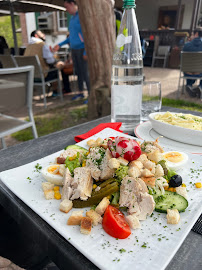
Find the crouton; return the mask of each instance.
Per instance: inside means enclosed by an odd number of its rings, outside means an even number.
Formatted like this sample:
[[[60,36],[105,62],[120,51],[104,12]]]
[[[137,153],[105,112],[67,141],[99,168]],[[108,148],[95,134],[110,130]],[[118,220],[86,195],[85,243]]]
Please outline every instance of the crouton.
[[[136,160],[142,162],[143,164],[143,162],[148,160],[148,159],[146,154],[141,154],[139,158]]]
[[[164,176],[164,171],[161,165],[159,164],[157,164],[155,170],[155,177],[160,177]]]
[[[129,176],[134,178],[138,178],[141,174],[141,172],[139,168],[135,166],[130,168],[129,167],[128,174]]]
[[[143,163],[141,161],[137,160],[134,160],[129,163],[129,168],[137,166],[135,167],[137,167],[141,170],[143,167]]]
[[[167,219],[167,223],[170,224],[178,224],[180,219],[180,217],[179,213],[177,209],[174,209],[170,210],[172,209],[167,209],[167,217],[166,215]]]
[[[147,186],[152,187],[152,188],[155,187],[155,183],[156,179],[155,177],[141,177],[141,179],[145,182]]]
[[[120,163],[122,165],[127,166],[129,162],[129,161],[121,157],[118,157],[117,159]]]
[[[83,234],[90,234],[92,226],[92,222],[91,218],[87,217],[82,217],[81,222],[80,232]]]
[[[100,223],[102,222],[102,218],[101,215],[100,215],[92,209],[91,210],[86,212],[86,216],[90,218],[91,218],[93,225],[96,226]]]
[[[143,162],[143,167],[144,165],[145,169],[148,169],[154,176],[155,170],[155,163],[149,160]]]
[[[103,142],[103,139],[99,138],[95,139],[97,140],[91,139],[88,141],[87,140],[87,145],[90,147],[98,147],[99,146],[100,147]]]
[[[188,197],[186,187],[184,187],[178,186],[180,187],[176,187],[176,193],[177,193],[187,199],[188,199]]]
[[[72,209],[73,205],[72,201],[68,200],[69,199],[64,199],[60,204],[60,208],[59,206],[60,211],[67,213]]]
[[[101,146],[102,142],[103,144],[103,139],[99,138],[95,139],[97,140],[91,139],[88,141],[87,140],[87,145],[90,147],[94,147]]]
[[[45,195],[46,200],[54,199],[54,190],[45,190],[44,193],[44,197]]]
[[[49,182],[42,182],[42,187],[43,191],[49,190],[53,190],[54,188],[54,184]]]
[[[136,229],[141,227],[141,225],[138,218],[137,218],[135,214],[131,214],[133,215],[129,215],[125,217],[125,218],[131,229]]]
[[[159,151],[161,150],[157,149],[156,150],[151,152],[147,154],[149,160],[154,161],[156,163],[160,162],[159,161],[164,159],[163,154]]]
[[[151,177],[155,175],[149,170],[145,168],[146,169],[142,170],[141,175],[143,177]]]
[[[101,147],[105,149],[109,148],[108,147],[107,142],[105,139],[100,146]]]
[[[97,147],[97,144],[95,140],[93,139],[91,139],[87,141],[87,145],[90,147],[92,147],[96,144]]]
[[[83,210],[77,210],[79,211],[74,211],[72,212],[70,217],[69,218],[67,222],[68,225],[80,225],[81,221],[81,220],[83,217]]]
[[[96,139],[96,142],[98,146],[101,146],[102,142],[103,144],[103,139],[99,137],[99,138]]]
[[[120,166],[120,161],[119,163],[118,159],[114,158],[111,158],[110,160],[109,158],[108,165],[111,169],[118,169]]]
[[[109,199],[106,197],[104,197],[100,203],[99,203],[95,209],[95,213],[96,212],[101,216],[103,215],[106,209],[110,203]]]

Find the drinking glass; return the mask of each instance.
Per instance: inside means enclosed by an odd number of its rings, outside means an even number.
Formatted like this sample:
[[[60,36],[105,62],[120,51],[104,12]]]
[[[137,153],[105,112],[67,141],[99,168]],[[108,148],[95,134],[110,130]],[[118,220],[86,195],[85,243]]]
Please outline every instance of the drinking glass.
[[[161,83],[156,81],[145,81],[147,82],[143,82],[142,95],[142,101],[141,118],[141,122],[146,121],[148,121],[148,115],[151,113],[160,111],[161,107],[162,100],[161,99]]]

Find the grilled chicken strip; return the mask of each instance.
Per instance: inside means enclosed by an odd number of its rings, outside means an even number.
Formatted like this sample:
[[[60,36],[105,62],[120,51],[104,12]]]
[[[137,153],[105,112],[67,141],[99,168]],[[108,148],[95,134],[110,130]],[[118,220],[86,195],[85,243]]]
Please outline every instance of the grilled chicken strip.
[[[128,210],[129,214],[135,214],[139,220],[143,220],[146,219],[147,215],[151,215],[155,207],[155,203],[153,198],[152,196],[148,194],[148,190],[145,184],[141,179],[137,178],[136,179],[131,177],[127,176],[123,178],[120,189],[120,196],[119,203],[121,207],[128,207]]]

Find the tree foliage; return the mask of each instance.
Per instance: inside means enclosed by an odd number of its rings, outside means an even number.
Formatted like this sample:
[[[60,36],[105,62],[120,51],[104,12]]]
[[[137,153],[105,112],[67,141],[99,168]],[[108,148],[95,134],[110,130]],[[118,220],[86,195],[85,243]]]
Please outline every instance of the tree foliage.
[[[5,37],[6,40],[8,44],[9,48],[12,47],[14,47],[13,33],[12,30],[11,21],[11,17],[9,16],[4,16],[0,17],[0,35]],[[15,16],[15,23],[16,29],[20,28],[20,21],[19,16]],[[17,33],[17,39],[19,48],[22,44],[22,42],[21,33]]]

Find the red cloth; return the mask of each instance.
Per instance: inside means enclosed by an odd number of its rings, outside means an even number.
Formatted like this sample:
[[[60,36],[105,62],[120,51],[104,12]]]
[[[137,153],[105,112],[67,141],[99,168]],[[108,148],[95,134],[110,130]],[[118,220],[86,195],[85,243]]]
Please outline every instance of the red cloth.
[[[94,128],[90,130],[86,133],[79,135],[75,136],[74,139],[77,142],[79,142],[90,137],[91,136],[92,136],[106,128],[111,128],[120,132],[122,132],[119,128],[121,127],[122,123],[120,122],[117,122],[113,123],[104,123],[100,124]]]

